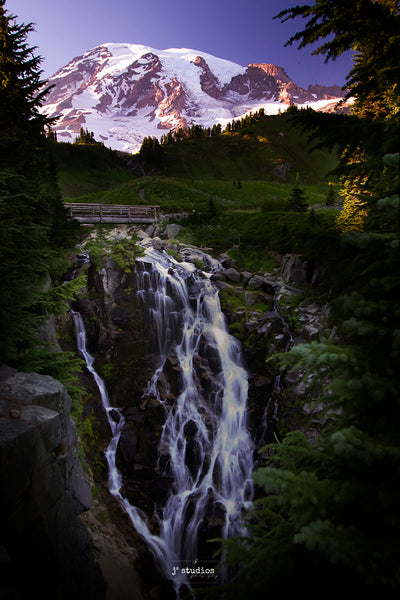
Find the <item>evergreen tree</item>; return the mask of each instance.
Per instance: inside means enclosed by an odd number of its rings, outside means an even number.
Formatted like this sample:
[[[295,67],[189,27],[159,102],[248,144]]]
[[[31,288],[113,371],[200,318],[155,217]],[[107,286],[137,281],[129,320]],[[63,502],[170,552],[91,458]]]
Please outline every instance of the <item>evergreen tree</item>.
[[[400,569],[397,550],[399,537],[400,470],[398,366],[400,358],[400,280],[398,179],[399,153],[394,141],[397,126],[394,122],[397,88],[394,74],[398,68],[398,3],[390,0],[360,0],[353,3],[316,0],[310,5],[303,5],[281,12],[280,17],[310,17],[305,30],[295,35],[291,40],[302,40],[301,46],[328,38],[315,52],[322,52],[333,58],[352,46],[358,54],[355,67],[350,74],[351,92],[356,94],[356,114],[350,117],[339,115],[300,115],[303,121],[333,144],[339,143],[343,153],[342,167],[347,177],[346,197],[360,202],[360,210],[353,210],[357,218],[365,210],[359,231],[355,231],[350,218],[339,248],[330,263],[335,264],[330,309],[337,330],[336,339],[322,339],[296,345],[287,353],[280,355],[281,367],[303,373],[308,397],[319,398],[331,420],[313,445],[298,431],[294,431],[268,448],[269,464],[257,470],[254,477],[259,487],[258,498],[248,520],[249,535],[243,539],[230,539],[226,544],[226,563],[239,568],[228,586],[228,598],[264,598],[266,592],[286,597],[299,592],[314,598],[344,594],[365,597],[397,597],[400,591]]]
[[[160,168],[163,162],[163,149],[157,137],[148,136],[143,139],[141,147],[139,151],[139,156],[145,161],[147,165],[151,167]]]
[[[297,174],[295,186],[292,188],[290,196],[288,202],[287,206],[287,210],[297,212],[306,212],[308,209],[308,204],[305,195],[304,189],[300,187],[299,182],[299,175]]]
[[[382,182],[378,174],[377,163],[388,153],[398,152],[398,131],[400,63],[397,58],[400,54],[400,25],[399,2],[395,0],[358,0],[352,3],[342,0],[333,3],[329,0],[316,0],[310,5],[303,5],[281,11],[277,17],[284,21],[300,17],[308,20],[304,29],[293,36],[286,44],[299,43],[299,48],[312,44],[320,44],[312,53],[325,55],[327,61],[336,58],[349,49],[354,51],[354,65],[347,78],[348,96],[354,98],[353,113],[357,118],[348,119],[342,127],[342,133],[337,129],[338,134],[343,136],[343,140],[338,140],[342,149],[342,165],[345,169],[344,210],[337,223],[345,231],[361,229],[368,225],[368,221],[377,214],[374,199],[381,197],[370,193],[375,184],[375,180]],[[326,139],[327,133],[323,131],[321,118],[315,114],[313,119],[321,136]],[[391,193],[381,190],[381,194]],[[313,120],[308,118],[309,125]]]
[[[89,132],[88,129],[85,129],[81,126],[79,136],[76,137],[74,143],[77,144],[99,145],[103,145],[102,141],[101,143],[96,141],[94,136],[94,132]]]
[[[325,202],[325,206],[329,207],[335,204],[336,201],[335,192],[332,186],[330,186],[329,189]]]
[[[75,225],[68,223],[67,212],[63,205],[49,151],[49,145],[46,139],[45,128],[51,125],[51,121],[39,111],[47,91],[40,77],[40,60],[25,41],[33,25],[18,25],[15,17],[8,14],[4,7],[6,1],[0,0],[0,235],[0,276],[1,284],[0,307],[0,361],[16,363],[23,355],[25,350],[37,343],[38,328],[46,317],[46,302],[43,295],[43,285],[48,273],[58,264],[61,249],[70,243]]]

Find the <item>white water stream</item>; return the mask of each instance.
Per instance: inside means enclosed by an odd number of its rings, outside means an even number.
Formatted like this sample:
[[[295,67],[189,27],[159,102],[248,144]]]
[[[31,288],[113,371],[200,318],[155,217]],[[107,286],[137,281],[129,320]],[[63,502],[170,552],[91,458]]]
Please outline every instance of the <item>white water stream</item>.
[[[169,456],[164,469],[173,482],[167,500],[157,511],[156,517],[159,522],[159,535],[152,534],[144,516],[121,495],[122,477],[116,466],[116,454],[119,438],[124,422],[122,410],[111,407],[104,383],[93,367],[93,357],[87,352],[85,328],[81,316],[72,310],[78,346],[99,389],[112,433],[112,438],[106,453],[109,471],[109,487],[112,494],[117,497],[128,514],[136,530],[145,538],[160,568],[166,577],[172,580],[178,598],[181,585],[186,584],[190,589],[190,581],[179,565],[196,564],[198,535],[210,503],[225,515],[221,533],[223,537],[245,533],[242,523],[242,511],[251,504],[253,490],[251,476],[253,464],[253,445],[246,427],[247,376],[242,364],[239,343],[228,333],[215,286],[203,275],[194,270],[193,265],[178,263],[165,254],[151,249],[147,251],[146,257],[136,261],[137,294],[142,298],[148,326],[152,332],[157,365],[144,395],[154,395],[164,405],[166,416],[159,445],[160,455]],[[179,395],[171,405],[160,398],[158,382],[166,360],[170,353],[174,354],[179,374]],[[115,414],[120,418],[117,424]]]

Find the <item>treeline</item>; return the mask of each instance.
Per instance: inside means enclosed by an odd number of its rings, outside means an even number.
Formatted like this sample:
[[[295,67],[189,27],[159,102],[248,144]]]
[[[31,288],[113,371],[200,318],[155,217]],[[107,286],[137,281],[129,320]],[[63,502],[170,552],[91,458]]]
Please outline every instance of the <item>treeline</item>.
[[[99,142],[95,139],[93,130],[91,133],[86,127],[86,130],[82,126],[80,129],[79,135],[75,138],[73,143],[76,145],[80,145],[84,144],[85,145],[104,146],[104,142]],[[46,136],[48,141],[56,143],[58,142],[57,134],[56,130],[53,130],[51,126],[47,124],[47,129]]]
[[[88,129],[85,129],[81,126],[79,136],[75,137],[74,144],[83,144],[100,146],[104,146],[104,144],[105,143],[96,141],[94,136],[94,132],[89,132]]]
[[[160,147],[187,140],[192,140],[205,139],[223,134],[236,132],[246,127],[250,126],[261,119],[268,118],[263,108],[260,109],[254,113],[250,112],[240,119],[235,119],[230,122],[223,129],[221,124],[215,124],[211,127],[204,127],[198,124],[193,124],[191,127],[179,128],[175,131],[169,130],[167,134],[161,136],[160,140],[154,136],[149,136],[144,138],[140,149],[139,154],[142,158],[147,158],[160,156]]]

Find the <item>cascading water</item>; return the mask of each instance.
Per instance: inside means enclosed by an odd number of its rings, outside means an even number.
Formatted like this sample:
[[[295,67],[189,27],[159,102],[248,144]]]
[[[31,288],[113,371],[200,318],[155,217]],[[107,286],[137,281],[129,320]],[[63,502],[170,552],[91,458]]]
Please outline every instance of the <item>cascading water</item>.
[[[198,542],[207,512],[217,507],[223,518],[221,536],[245,533],[241,517],[243,509],[251,504],[253,490],[251,481],[253,445],[246,427],[247,376],[242,364],[239,344],[227,331],[216,288],[204,274],[199,274],[192,265],[176,262],[166,254],[148,249],[145,258],[136,261],[137,293],[142,300],[148,327],[152,333],[155,359],[154,373],[143,396],[154,395],[164,407],[166,415],[159,446],[159,466],[172,480],[171,490],[164,503],[157,507],[155,516],[159,526],[159,535],[152,534],[143,515],[121,495],[122,477],[116,467],[116,455],[119,438],[124,422],[121,410],[111,408],[104,383],[93,368],[93,359],[87,352],[84,326],[80,314],[73,312],[77,335],[78,347],[97,383],[112,432],[112,438],[106,453],[109,469],[109,485],[111,493],[119,498],[137,531],[145,538],[165,576],[173,581],[178,599],[180,587],[185,584],[190,588],[190,581],[181,565],[195,564],[198,557]],[[160,378],[167,358],[172,352],[176,358],[176,369],[179,373],[178,393],[171,404],[160,395]]]

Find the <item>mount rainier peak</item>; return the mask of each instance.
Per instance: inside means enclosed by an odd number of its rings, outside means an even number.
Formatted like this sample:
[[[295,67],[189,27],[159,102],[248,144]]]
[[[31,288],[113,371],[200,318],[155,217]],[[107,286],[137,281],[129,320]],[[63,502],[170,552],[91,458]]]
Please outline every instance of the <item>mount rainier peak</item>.
[[[144,137],[155,136],[159,138],[168,131],[197,124],[207,128],[219,123],[224,124],[262,106],[267,114],[276,114],[291,104],[308,105],[318,110],[331,110],[344,93],[339,86],[310,86],[305,90],[296,85],[281,67],[270,64],[251,64],[246,67],[193,49],[177,48],[159,50],[143,45],[115,43],[104,43],[75,58],[49,78],[48,84],[53,86],[41,110],[51,117],[59,116],[54,128],[59,141],[73,141],[82,127],[94,132],[95,138],[111,148],[133,153],[138,150]]]

